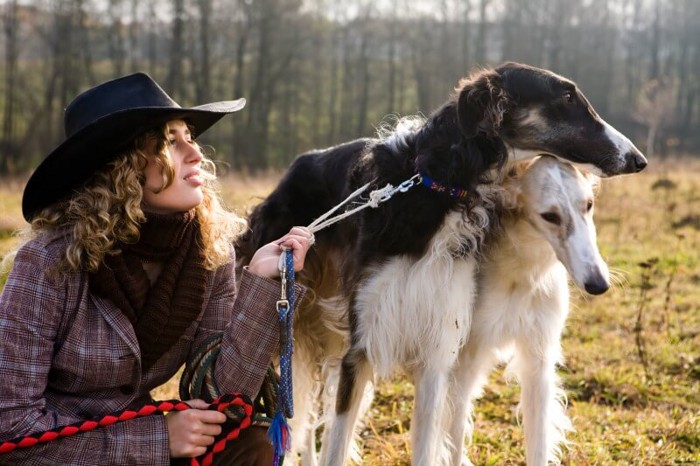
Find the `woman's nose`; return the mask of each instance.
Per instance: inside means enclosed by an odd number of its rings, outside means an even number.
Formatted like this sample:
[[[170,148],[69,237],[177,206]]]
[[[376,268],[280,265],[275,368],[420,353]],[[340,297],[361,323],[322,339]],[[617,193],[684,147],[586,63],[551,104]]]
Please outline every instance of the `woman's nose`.
[[[197,163],[199,162],[204,158],[198,146],[192,142],[187,145],[187,151],[185,159],[186,163]]]

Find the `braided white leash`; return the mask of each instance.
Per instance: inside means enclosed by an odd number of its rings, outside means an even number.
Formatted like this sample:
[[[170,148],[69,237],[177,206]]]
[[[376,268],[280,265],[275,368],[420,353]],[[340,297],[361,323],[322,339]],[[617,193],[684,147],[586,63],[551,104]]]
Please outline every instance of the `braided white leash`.
[[[367,201],[350,210],[344,212],[333,217],[330,216],[343,206],[367,190],[371,183],[366,184],[350,194],[347,198],[312,222],[307,228],[313,233],[338,222],[368,207],[377,208],[380,204],[389,200],[395,194],[399,192],[404,193],[421,182],[421,176],[418,173],[395,187],[389,184],[382,188],[370,192]]]

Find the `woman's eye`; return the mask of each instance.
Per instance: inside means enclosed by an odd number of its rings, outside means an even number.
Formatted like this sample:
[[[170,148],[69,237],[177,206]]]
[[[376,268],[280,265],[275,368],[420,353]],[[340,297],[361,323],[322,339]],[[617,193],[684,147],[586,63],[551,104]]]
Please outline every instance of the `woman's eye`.
[[[560,225],[561,223],[561,218],[557,213],[551,212],[548,212],[540,214],[542,218],[546,221],[555,225]]]
[[[169,139],[168,141],[169,145],[174,145],[176,144],[176,140],[174,139]]]

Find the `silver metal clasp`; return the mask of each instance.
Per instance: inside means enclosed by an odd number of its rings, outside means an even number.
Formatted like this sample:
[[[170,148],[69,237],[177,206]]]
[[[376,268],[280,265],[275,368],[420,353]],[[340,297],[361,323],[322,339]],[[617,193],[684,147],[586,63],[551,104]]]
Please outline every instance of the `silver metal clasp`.
[[[397,190],[404,193],[408,191],[409,189],[418,184],[420,184],[421,180],[421,178],[419,174],[417,174],[410,178],[411,179],[406,180],[400,184],[397,188]]]
[[[287,272],[286,253],[292,248],[286,247],[282,247],[282,252],[279,258],[278,265],[278,269],[280,273],[281,288],[280,297],[276,304],[278,312],[282,309],[289,309],[289,303],[287,289]]]

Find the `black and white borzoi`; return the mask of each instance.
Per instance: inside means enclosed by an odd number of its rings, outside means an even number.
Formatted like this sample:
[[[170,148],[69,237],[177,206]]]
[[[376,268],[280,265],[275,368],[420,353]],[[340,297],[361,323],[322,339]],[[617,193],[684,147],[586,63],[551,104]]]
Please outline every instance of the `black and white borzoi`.
[[[294,450],[307,453],[308,464],[314,462],[313,439],[308,434],[324,380],[334,359],[342,356],[333,429],[324,429],[323,456],[328,465],[344,463],[365,385],[371,385],[374,375],[386,376],[400,366],[412,374],[417,393],[412,424],[413,464],[436,464],[447,457],[439,439],[449,373],[468,334],[476,287],[474,278],[480,246],[498,218],[499,191],[495,183],[505,163],[545,153],[580,164],[605,177],[638,172],[646,166],[645,158],[628,139],[602,120],[573,82],[548,71],[513,62],[479,72],[460,82],[455,95],[423,122],[406,125],[384,138],[359,140],[298,156],[272,194],[251,213],[249,230],[237,244],[240,265],[246,263],[257,248],[284,234],[293,225],[306,225],[369,181],[373,188],[399,184],[419,173],[423,180],[434,179],[433,188],[421,185],[397,195],[388,202],[317,233],[314,247],[298,280],[310,288],[309,300],[300,303],[295,324],[294,401],[297,414],[292,422]],[[337,327],[349,326],[349,342],[344,341]]]
[[[450,435],[455,446],[452,457],[452,466],[470,464],[463,453],[464,436],[470,441],[472,432],[471,401],[480,391],[492,367],[499,361],[510,361],[509,369],[521,384],[520,412],[522,413],[528,466],[544,466],[558,460],[559,448],[570,425],[561,403],[561,392],[554,366],[561,361],[560,337],[569,308],[567,270],[576,286],[592,294],[603,294],[609,287],[608,269],[598,250],[593,215],[594,188],[598,181],[594,175],[585,175],[571,165],[549,157],[542,157],[504,182],[505,202],[501,229],[488,240],[477,277],[478,290],[468,339],[462,348],[450,382],[450,398],[453,409]]]

